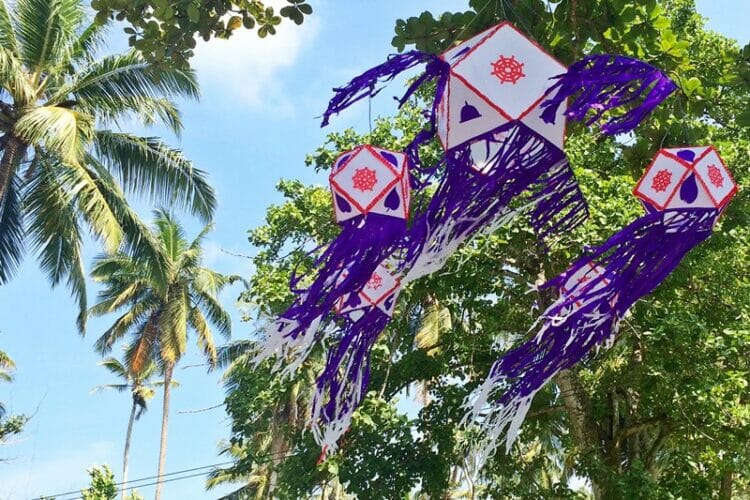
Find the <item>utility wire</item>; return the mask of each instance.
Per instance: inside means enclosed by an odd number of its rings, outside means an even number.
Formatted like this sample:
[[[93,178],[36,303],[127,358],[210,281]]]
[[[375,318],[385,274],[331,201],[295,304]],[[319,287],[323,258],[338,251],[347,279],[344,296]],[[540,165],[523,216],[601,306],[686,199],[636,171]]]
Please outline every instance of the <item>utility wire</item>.
[[[142,487],[152,485],[150,484],[131,484],[156,479],[158,484],[159,477],[167,477],[205,469],[235,464],[235,461],[228,461],[167,473],[160,476],[152,476],[129,480],[122,482],[114,483],[114,485],[119,487],[124,486],[131,488]],[[87,491],[91,488],[82,488],[77,490],[51,495],[47,495],[36,497],[30,500],[43,500],[47,498],[57,498],[75,494],[80,495],[82,491]],[[278,459],[283,458],[287,458],[298,455],[299,453],[290,454],[280,457],[277,456],[285,454],[290,450],[282,450],[282,451],[251,457],[255,460],[273,457]],[[202,472],[198,474],[177,478],[173,478],[167,481],[160,482],[167,482],[206,474],[206,472]],[[75,500],[81,496],[68,499],[57,499],[60,500]]]

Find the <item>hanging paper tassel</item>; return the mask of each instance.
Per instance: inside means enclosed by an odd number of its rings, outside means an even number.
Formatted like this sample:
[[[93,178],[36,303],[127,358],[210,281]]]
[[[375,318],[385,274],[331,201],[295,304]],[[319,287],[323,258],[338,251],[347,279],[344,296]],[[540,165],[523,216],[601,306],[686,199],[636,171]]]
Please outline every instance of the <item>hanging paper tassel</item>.
[[[571,228],[582,221],[586,213],[586,205],[568,165],[564,153],[522,123],[515,122],[509,127],[503,127],[447,154],[445,176],[424,212],[415,219],[405,239],[405,247],[402,268],[405,272],[404,284],[441,269],[460,244],[483,230],[494,229],[506,223],[520,211],[509,208],[513,199],[533,187],[538,188],[529,205],[533,206],[533,219],[535,227],[544,235],[548,235],[557,227]],[[547,227],[552,220],[557,221],[554,226]]]
[[[325,455],[335,452],[338,440],[349,428],[353,412],[363,400],[369,386],[371,349],[391,318],[401,285],[397,277],[382,264],[375,271],[368,282],[359,293],[342,298],[336,311],[343,316],[343,327],[329,337],[336,342],[328,351],[325,367],[317,380],[316,393],[313,399],[310,424],[316,442],[321,445]]]
[[[337,114],[363,99],[373,97],[379,93],[383,87],[376,88],[378,84],[389,82],[400,74],[421,64],[427,65],[424,73],[412,84],[404,95],[398,100],[402,106],[416,90],[427,81],[444,78],[449,68],[438,56],[415,50],[399,54],[394,54],[388,57],[387,61],[367,71],[351,80],[345,87],[334,88],[334,96],[330,101],[328,107],[324,113],[321,127],[328,126],[331,115]],[[437,92],[441,92],[444,85],[438,85]]]
[[[609,135],[615,135],[632,131],[662,102],[677,88],[674,82],[657,69],[642,61],[627,57],[602,54],[589,56],[573,64],[566,73],[557,77],[557,81],[546,93],[553,96],[541,104],[545,108],[541,118],[548,123],[555,123],[558,108],[570,97],[578,95],[565,113],[567,117],[577,121],[582,121],[590,110],[594,111],[593,117],[587,121],[587,126],[598,121],[605,112],[623,106],[632,108],[622,115],[613,117],[600,127],[602,132]]]
[[[508,452],[516,438],[534,395],[551,379],[562,370],[567,369],[584,359],[591,351],[600,346],[609,347],[617,331],[618,323],[636,301],[652,292],[673,270],[690,250],[710,236],[719,211],[708,208],[694,209],[677,209],[648,214],[637,220],[575,263],[566,272],[542,286],[561,288],[561,297],[542,314],[543,325],[534,338],[507,353],[494,364],[487,379],[474,395],[468,422],[477,421],[484,437],[479,446],[479,456],[482,463],[491,455],[498,443],[504,441]]]
[[[293,276],[290,285],[296,296],[292,305],[265,329],[259,350],[254,360],[256,364],[275,356],[278,362],[284,361],[288,366],[284,373],[291,373],[307,356],[321,335],[317,332],[341,297],[361,289],[368,283],[374,270],[393,250],[394,245],[405,234],[410,196],[406,155],[367,145],[342,154],[334,164],[330,178],[334,206],[337,220],[342,227],[341,232],[314,261],[314,276]]]

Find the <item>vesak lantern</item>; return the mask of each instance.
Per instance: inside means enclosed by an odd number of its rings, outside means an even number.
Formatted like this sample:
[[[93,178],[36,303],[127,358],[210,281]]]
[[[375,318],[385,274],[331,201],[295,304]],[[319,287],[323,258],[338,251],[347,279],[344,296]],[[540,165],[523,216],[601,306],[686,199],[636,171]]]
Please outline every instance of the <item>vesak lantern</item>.
[[[710,208],[723,209],[737,191],[737,186],[718,153],[713,146],[704,147],[663,149],[659,151],[634,190],[634,194],[641,199],[649,210],[663,210],[671,208]]]
[[[649,294],[676,268],[687,253],[711,235],[717,219],[738,189],[713,146],[660,150],[635,188],[635,194],[646,203],[647,213],[614,235],[602,245],[591,249],[565,272],[541,286],[561,288],[561,296],[542,314],[541,325],[534,338],[505,354],[493,366],[487,379],[473,397],[467,421],[479,423],[485,437],[479,447],[482,460],[486,459],[500,441],[505,441],[508,451],[516,438],[533,397],[557,373],[576,364],[597,348],[610,346],[618,330],[618,324],[635,302]]]
[[[389,266],[382,264],[377,267],[364,287],[358,292],[342,297],[336,307],[337,314],[344,318],[342,326],[328,336],[328,340],[336,341],[328,349],[325,366],[316,383],[316,392],[312,402],[311,417],[311,428],[316,440],[322,447],[326,455],[335,452],[338,441],[349,427],[354,410],[358,407],[367,391],[370,375],[370,356],[372,347],[392,317],[401,287],[400,279]]]
[[[540,106],[551,83],[551,79],[566,72],[567,68],[507,21],[469,39],[441,55],[441,59],[450,66],[446,89],[438,106],[437,123],[438,136],[446,150],[458,147],[476,138],[515,122],[520,122],[547,140],[559,149],[563,149],[566,107],[562,106],[556,111],[560,118],[554,123],[547,123],[540,119],[542,112]]]
[[[385,150],[368,145],[363,145],[341,155],[336,160],[329,178],[333,197],[336,220],[340,223],[368,214],[376,214],[408,220],[410,189],[406,155]]]
[[[405,154],[367,145],[362,145],[340,155],[335,161],[329,178],[336,221],[342,228],[340,234],[315,258],[313,275],[293,276],[290,285],[296,296],[293,304],[268,327],[254,362],[259,363],[274,356],[296,368],[309,353],[319,336],[318,329],[325,326],[327,316],[331,314],[335,305],[343,297],[364,289],[376,268],[391,252],[394,244],[404,235],[409,211],[410,194],[408,164]]]

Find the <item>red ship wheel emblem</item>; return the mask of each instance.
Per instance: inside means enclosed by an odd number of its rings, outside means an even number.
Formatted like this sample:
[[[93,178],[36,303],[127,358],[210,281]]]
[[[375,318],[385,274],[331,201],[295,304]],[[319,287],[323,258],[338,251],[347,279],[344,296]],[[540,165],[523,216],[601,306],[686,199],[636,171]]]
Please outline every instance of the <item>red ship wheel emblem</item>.
[[[354,188],[364,192],[372,191],[377,183],[376,172],[373,170],[366,167],[361,169],[356,169],[352,179]]]
[[[378,273],[374,273],[369,280],[366,285],[366,288],[371,290],[375,290],[379,289],[382,285],[382,278]]]
[[[672,177],[672,173],[665,169],[661,169],[653,178],[651,187],[654,191],[659,192],[665,192],[670,185]]]
[[[710,165],[708,168],[708,174],[710,182],[717,188],[723,188],[724,178],[720,169],[714,165]]]
[[[492,74],[499,78],[501,83],[511,83],[515,85],[517,81],[526,76],[523,72],[524,64],[516,60],[514,56],[508,58],[501,55],[497,61],[492,64]]]

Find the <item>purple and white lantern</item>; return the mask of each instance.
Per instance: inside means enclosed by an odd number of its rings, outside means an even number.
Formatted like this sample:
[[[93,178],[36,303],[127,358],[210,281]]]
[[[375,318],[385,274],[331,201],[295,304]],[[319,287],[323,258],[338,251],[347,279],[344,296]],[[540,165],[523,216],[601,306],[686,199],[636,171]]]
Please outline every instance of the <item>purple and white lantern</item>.
[[[611,346],[618,330],[619,322],[637,301],[650,293],[677,267],[688,252],[710,236],[718,218],[738,189],[714,147],[690,148],[660,150],[636,187],[635,194],[644,201],[647,213],[611,237],[603,244],[589,250],[564,273],[544,284],[541,288],[555,287],[561,290],[560,296],[540,317],[541,326],[534,337],[503,355],[493,366],[487,379],[471,398],[466,422],[477,422],[484,437],[478,445],[481,462],[490,456],[499,442],[505,441],[507,452],[519,434],[522,423],[535,394],[560,371],[571,367],[599,348]]]

